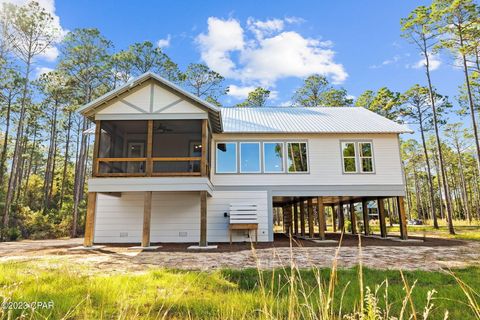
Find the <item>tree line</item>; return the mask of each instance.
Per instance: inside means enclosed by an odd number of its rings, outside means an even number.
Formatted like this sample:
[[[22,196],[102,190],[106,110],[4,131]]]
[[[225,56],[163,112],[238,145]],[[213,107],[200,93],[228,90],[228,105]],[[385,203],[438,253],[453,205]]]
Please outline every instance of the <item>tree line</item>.
[[[109,91],[148,71],[156,73],[215,105],[220,106],[220,99],[229,92],[224,78],[204,64],[192,63],[183,70],[160,48],[148,41],[133,44],[122,50],[116,50],[112,42],[103,36],[99,30],[86,28],[73,30],[64,35],[54,27],[52,16],[36,2],[32,1],[22,6],[4,3],[0,11],[0,236],[2,240],[22,238],[39,238],[80,235],[82,229],[86,204],[86,179],[91,171],[89,159],[92,153],[91,137],[88,133],[93,123],[76,112],[79,107]],[[429,219],[437,227],[439,219],[446,219],[453,234],[453,219],[480,220],[480,173],[478,129],[478,117],[480,97],[480,64],[479,7],[470,0],[435,0],[431,5],[418,7],[407,17],[401,20],[402,35],[424,56],[425,84],[414,84],[405,92],[396,92],[385,87],[378,90],[367,90],[356,98],[349,96],[346,90],[332,85],[324,76],[316,74],[307,77],[293,95],[291,105],[304,107],[327,106],[337,107],[354,106],[367,108],[390,119],[416,126],[420,138],[402,141],[402,156],[407,189],[407,207],[411,218]],[[436,90],[431,72],[430,57],[441,51],[448,51],[464,74],[465,80],[453,102]],[[34,64],[53,45],[61,51],[55,69],[36,77]],[[259,87],[248,94],[247,98],[235,107],[265,107],[271,92],[265,88]],[[461,123],[447,123],[451,113],[470,122],[472,126],[465,126]]]

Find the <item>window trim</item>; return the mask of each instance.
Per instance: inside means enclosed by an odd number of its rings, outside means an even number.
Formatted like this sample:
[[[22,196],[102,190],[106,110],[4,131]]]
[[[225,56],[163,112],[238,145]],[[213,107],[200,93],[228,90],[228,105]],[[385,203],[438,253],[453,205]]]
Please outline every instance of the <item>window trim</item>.
[[[218,174],[234,174],[238,173],[238,155],[239,157],[238,150],[238,142],[236,141],[216,141],[215,144],[215,173]],[[218,169],[218,144],[223,144],[228,144],[232,143],[235,144],[235,170],[233,171],[223,172],[219,172]]]
[[[239,141],[238,144],[238,164],[237,173],[248,174],[257,174],[262,173],[262,145],[261,141]],[[258,150],[259,156],[258,161],[259,171],[242,171],[242,147],[241,149],[242,144],[257,144],[258,146]]]
[[[341,164],[342,169],[342,173],[347,175],[352,174],[376,174],[375,156],[374,149],[374,145],[373,140],[363,139],[341,139],[340,142]],[[361,143],[370,143],[372,152],[372,157],[371,155],[372,163],[372,172],[366,172],[361,169],[361,161],[359,145]],[[355,150],[355,172],[346,172],[344,165],[343,144],[345,143],[353,143]],[[369,157],[363,157],[366,158],[371,158]],[[350,158],[352,157],[347,157]]]
[[[309,150],[308,141],[302,141],[298,140],[288,141],[289,140],[285,141],[285,150],[284,152],[286,156],[285,157],[285,172],[288,174],[309,174],[310,172],[310,161]],[[290,172],[288,169],[288,146],[289,142],[290,144],[299,143],[305,143],[306,147],[306,154],[307,160],[306,158],[307,166],[307,171],[296,171]]]
[[[285,146],[287,144],[283,141],[262,141],[262,150],[263,160],[262,162],[263,166],[263,170],[262,172],[266,174],[285,174],[286,172],[286,167]],[[281,144],[282,146],[282,170],[280,171],[267,171],[266,168],[265,148],[265,144]]]

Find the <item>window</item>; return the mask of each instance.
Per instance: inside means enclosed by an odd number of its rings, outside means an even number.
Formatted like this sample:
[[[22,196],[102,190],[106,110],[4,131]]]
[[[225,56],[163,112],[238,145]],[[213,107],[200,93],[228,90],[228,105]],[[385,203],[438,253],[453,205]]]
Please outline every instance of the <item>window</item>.
[[[266,142],[263,144],[264,152],[264,169],[265,173],[275,173],[284,172],[284,163],[283,158],[284,160],[283,149],[283,143],[275,142]]]
[[[366,173],[372,173],[374,170],[373,165],[373,161],[372,144],[369,142],[359,142],[359,150],[360,166],[361,172]]]
[[[217,143],[216,148],[216,173],[237,173],[237,149],[236,151],[237,144],[234,142],[228,142],[224,143]]]
[[[288,172],[308,172],[307,146],[305,142],[287,142],[287,164]]]
[[[353,142],[342,142],[343,165],[343,169],[345,173],[355,173],[357,172],[356,161],[356,156],[355,143]]]
[[[240,142],[240,172],[245,173],[261,173],[260,162],[260,142]]]

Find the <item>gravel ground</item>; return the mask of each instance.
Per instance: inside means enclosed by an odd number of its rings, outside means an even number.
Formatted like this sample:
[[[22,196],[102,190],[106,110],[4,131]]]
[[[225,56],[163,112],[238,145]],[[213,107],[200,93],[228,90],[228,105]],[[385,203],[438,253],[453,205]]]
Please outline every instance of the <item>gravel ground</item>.
[[[210,270],[220,268],[247,268],[251,267],[270,268],[289,266],[293,262],[300,268],[315,266],[331,267],[338,248],[336,243],[320,244],[309,241],[295,240],[291,248],[289,239],[284,236],[278,236],[274,243],[259,243],[254,251],[249,244],[219,244],[218,249],[206,252],[196,252],[187,250],[188,244],[164,244],[156,251],[133,250],[121,245],[108,245],[98,250],[88,251],[84,250],[74,251],[68,249],[81,245],[83,239],[31,240],[0,243],[0,262],[35,261],[40,264],[46,264],[67,262],[83,266],[91,273],[143,272],[152,267],[160,267],[193,270]],[[362,249],[358,249],[358,237],[346,235],[337,256],[337,264],[341,267],[350,267],[358,264],[360,258],[365,266],[378,269],[433,270],[480,265],[480,242],[427,238],[423,241],[405,242],[367,238],[362,237]],[[330,240],[338,240],[339,234],[328,234]]]

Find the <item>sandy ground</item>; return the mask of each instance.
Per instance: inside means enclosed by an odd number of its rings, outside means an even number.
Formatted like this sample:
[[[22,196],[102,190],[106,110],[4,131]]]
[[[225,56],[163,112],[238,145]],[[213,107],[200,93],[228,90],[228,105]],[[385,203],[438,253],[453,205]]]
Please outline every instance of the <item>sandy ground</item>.
[[[251,267],[270,268],[290,266],[292,260],[299,267],[331,267],[337,250],[337,244],[317,244],[310,241],[300,241],[291,247],[288,238],[279,236],[273,244],[259,244],[255,250],[251,249],[250,244],[220,244],[218,249],[206,252],[197,252],[186,250],[189,244],[165,244],[156,251],[131,250],[127,246],[107,245],[99,250],[89,251],[73,251],[68,249],[81,245],[83,239],[35,240],[0,243],[0,263],[5,262],[36,261],[35,263],[48,265],[54,262],[60,263],[65,262],[81,265],[91,273],[108,273],[143,272],[153,267],[161,267],[194,270],[211,270],[219,268],[247,268]],[[403,243],[397,241],[362,238],[362,247],[359,251],[357,237],[347,235],[338,253],[337,263],[341,267],[350,267],[358,264],[360,258],[364,265],[372,268],[413,270],[411,269],[433,270],[480,265],[480,242],[426,238],[425,242]],[[333,239],[338,239],[338,235],[329,235]]]

